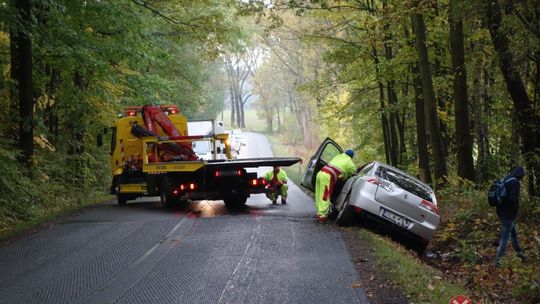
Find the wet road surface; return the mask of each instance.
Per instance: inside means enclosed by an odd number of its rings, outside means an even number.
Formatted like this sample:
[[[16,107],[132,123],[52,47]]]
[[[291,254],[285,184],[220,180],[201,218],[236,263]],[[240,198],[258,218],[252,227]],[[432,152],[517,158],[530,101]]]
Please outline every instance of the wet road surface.
[[[312,199],[306,195],[294,184],[290,184],[288,205],[271,205],[264,195],[254,195],[249,198],[246,212],[228,213],[222,201],[201,201],[192,203],[190,210],[183,211],[152,208],[157,198],[142,198],[121,207],[112,202],[70,218],[57,225],[11,244],[0,249],[0,303],[323,303],[368,303],[362,288],[351,288],[359,279],[341,235],[334,227],[317,225],[313,220],[314,208]],[[265,136],[245,132],[248,139],[247,147],[240,156],[259,157],[272,156]],[[261,173],[271,168],[259,168]]]

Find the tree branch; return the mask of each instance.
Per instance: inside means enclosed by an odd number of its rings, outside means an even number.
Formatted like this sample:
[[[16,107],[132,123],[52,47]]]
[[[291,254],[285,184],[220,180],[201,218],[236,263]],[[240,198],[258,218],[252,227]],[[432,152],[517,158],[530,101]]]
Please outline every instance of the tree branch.
[[[173,24],[182,25],[189,27],[193,29],[202,29],[203,27],[199,25],[195,24],[192,24],[180,21],[166,15],[157,9],[156,9],[152,7],[144,1],[132,0],[133,3],[144,8],[149,10],[153,13],[161,17],[162,18],[166,21]]]

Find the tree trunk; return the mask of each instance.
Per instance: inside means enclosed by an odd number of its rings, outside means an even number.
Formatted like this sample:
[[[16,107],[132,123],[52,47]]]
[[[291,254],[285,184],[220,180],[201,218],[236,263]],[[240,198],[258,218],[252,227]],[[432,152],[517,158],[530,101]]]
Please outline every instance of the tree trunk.
[[[45,122],[46,120],[49,135],[49,139],[52,144],[56,146],[58,138],[57,139],[58,131],[58,117],[56,113],[56,106],[58,102],[56,96],[56,91],[59,86],[60,82],[60,72],[54,68],[50,70],[50,78],[48,94],[49,99],[46,105],[45,112]]]
[[[489,131],[487,122],[485,118],[489,110],[489,103],[487,95],[490,85],[490,78],[488,70],[485,60],[483,57],[475,64],[475,70],[478,71],[473,78],[473,93],[472,95],[474,112],[474,122],[478,155],[476,169],[476,182],[481,183],[490,179],[489,170],[490,172],[489,163],[490,154],[489,147]]]
[[[236,98],[235,102],[236,114],[236,125],[238,128],[242,128],[241,121],[241,103],[242,105],[241,98],[241,93],[237,86],[235,84],[235,94]]]
[[[500,8],[499,0],[485,0],[485,9],[491,38],[499,59],[499,65],[509,93],[513,101],[514,109],[517,114],[517,118],[522,139],[522,151],[531,179],[540,174],[538,155],[539,151],[540,133],[540,119],[537,114],[533,111],[529,97],[519,73],[513,61],[513,56],[510,50],[510,44],[505,32],[501,28],[502,18]],[[540,195],[540,188],[534,182],[529,184],[529,193],[533,195]]]
[[[281,125],[281,121],[280,110],[279,105],[276,105],[275,110],[276,110],[277,118],[277,132],[280,133],[281,133],[282,130]]]
[[[17,32],[14,25],[10,30],[10,73],[11,83],[9,91],[10,93],[9,116],[14,118],[14,121],[6,128],[10,131],[8,135],[13,141],[18,140],[18,134],[14,131],[17,130],[19,121],[20,121],[18,108],[19,108],[18,88],[19,70],[19,59],[17,42],[18,40],[17,36]]]
[[[429,163],[429,154],[427,144],[425,116],[422,88],[422,85],[419,73],[418,65],[416,63],[413,67],[414,80],[413,78],[415,96],[416,128],[417,142],[417,146],[419,158],[418,166],[419,170],[419,175],[420,179],[428,184],[432,183],[430,168]]]
[[[389,124],[386,112],[387,112],[385,102],[384,85],[381,80],[378,80],[379,96],[380,103],[381,121],[381,126],[383,133],[383,138],[384,146],[386,161],[389,165],[394,163],[393,155],[391,147]],[[374,61],[376,72],[378,74],[380,73],[378,53],[374,46],[372,48],[372,53]]]
[[[456,0],[451,0],[449,11],[450,37],[450,45],[453,71],[454,77],[453,84],[455,111],[456,142],[457,148],[458,176],[471,181],[475,180],[474,164],[472,154],[472,139],[470,131],[469,110],[467,87],[464,46],[463,29],[463,24],[461,18],[455,16],[456,4]]]
[[[235,121],[236,115],[236,106],[235,108],[236,103],[236,99],[233,87],[232,86],[232,82],[230,85],[229,91],[230,89],[230,95],[231,113],[230,119],[231,121],[231,125],[233,128],[236,124],[235,125],[236,119]]]
[[[397,167],[399,164],[398,160],[400,159],[399,152],[399,144],[398,133],[396,129],[397,127],[397,120],[398,120],[396,111],[393,107],[397,103],[392,81],[387,81],[387,88],[388,104],[391,106],[388,112],[389,118],[390,144],[390,146],[392,165]]]
[[[386,160],[387,163],[392,164],[393,160],[392,159],[392,152],[390,148],[391,144],[389,137],[389,133],[388,120],[385,112],[384,91],[384,87],[383,83],[379,81],[378,83],[379,89],[380,108],[381,116],[381,125],[383,133],[383,137],[384,145]]]
[[[241,128],[245,128],[245,117],[244,106],[244,102],[241,97],[239,104],[239,114],[240,112],[239,119],[239,124]]]
[[[418,55],[418,62],[422,86],[426,123],[430,134],[431,148],[433,152],[435,178],[438,186],[442,185],[445,181],[447,174],[446,158],[445,158],[442,138],[437,111],[437,106],[429,64],[427,48],[425,43],[426,39],[425,34],[425,26],[422,14],[413,13],[411,17],[416,39],[416,47]]]
[[[32,20],[31,13],[31,5],[29,0],[20,0],[15,3],[21,18],[24,30],[20,28],[16,36],[16,41],[18,52],[18,78],[19,116],[19,146],[22,152],[21,158],[21,162],[25,164],[30,168],[32,164],[32,158],[34,151],[33,139],[34,127],[33,109],[34,105],[33,93],[32,70],[32,48],[31,39],[28,34]]]

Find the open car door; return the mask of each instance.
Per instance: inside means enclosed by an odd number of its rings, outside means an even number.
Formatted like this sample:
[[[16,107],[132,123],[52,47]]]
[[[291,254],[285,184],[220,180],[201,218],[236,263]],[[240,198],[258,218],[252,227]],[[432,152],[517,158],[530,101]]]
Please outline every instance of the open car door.
[[[302,179],[301,185],[308,189],[312,191],[315,189],[316,175],[332,158],[339,154],[343,152],[342,148],[330,138],[326,138],[317,151],[311,158],[307,166],[306,171]]]

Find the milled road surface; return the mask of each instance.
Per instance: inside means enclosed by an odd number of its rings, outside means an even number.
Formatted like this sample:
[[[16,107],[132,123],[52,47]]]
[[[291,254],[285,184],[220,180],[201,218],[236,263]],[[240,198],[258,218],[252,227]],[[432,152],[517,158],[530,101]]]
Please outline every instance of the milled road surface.
[[[39,232],[0,249],[0,303],[310,303],[368,303],[364,290],[351,287],[359,278],[340,233],[331,226],[322,226],[315,223],[313,200],[291,183],[287,205],[271,205],[264,195],[255,195],[248,198],[248,211],[234,214],[228,213],[222,201],[202,201],[193,203],[190,212],[152,208],[154,198],[141,198],[121,208],[111,201],[104,206],[67,219],[49,229]],[[240,156],[258,157],[272,156],[265,136],[246,132],[248,140],[247,151]],[[260,168],[261,173],[270,168]]]

